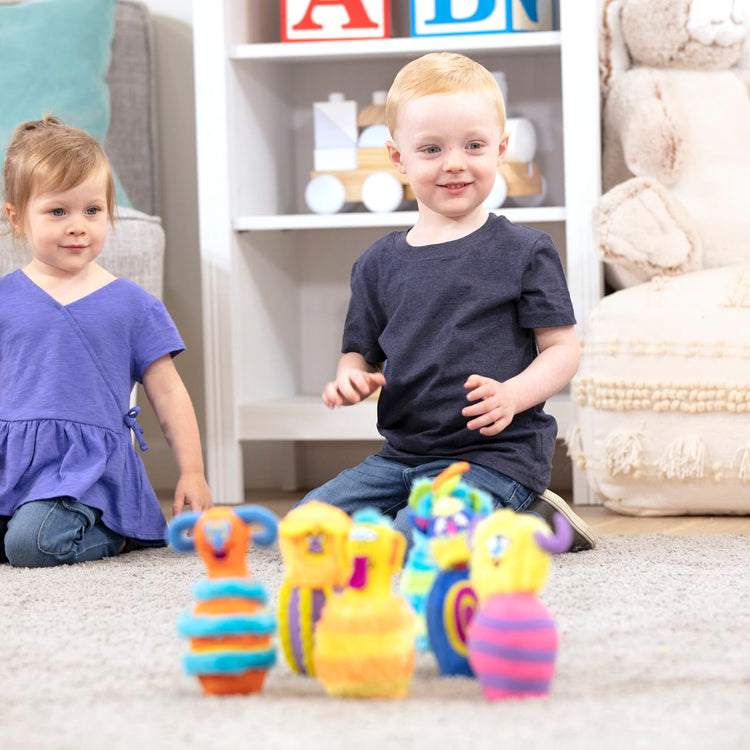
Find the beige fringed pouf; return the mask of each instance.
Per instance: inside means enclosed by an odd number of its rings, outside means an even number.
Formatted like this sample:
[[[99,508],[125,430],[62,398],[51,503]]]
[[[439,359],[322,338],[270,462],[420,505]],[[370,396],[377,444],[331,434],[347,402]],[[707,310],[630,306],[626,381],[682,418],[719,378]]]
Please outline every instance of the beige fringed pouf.
[[[573,395],[579,419],[567,437],[569,453],[578,467],[584,469],[595,495],[612,510],[632,515],[750,514],[750,264],[694,272],[683,276],[659,279],[606,296],[591,315],[579,372],[573,383]]]

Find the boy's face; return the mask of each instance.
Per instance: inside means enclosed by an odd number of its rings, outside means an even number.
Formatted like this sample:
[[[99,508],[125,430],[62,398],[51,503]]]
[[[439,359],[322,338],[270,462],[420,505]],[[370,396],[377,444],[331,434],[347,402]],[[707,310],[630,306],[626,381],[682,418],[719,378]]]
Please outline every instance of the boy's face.
[[[480,208],[494,186],[497,170],[507,148],[507,136],[501,133],[495,101],[485,94],[473,92],[458,92],[449,94],[432,94],[405,102],[400,106],[398,128],[387,145],[391,161],[398,170],[406,174],[418,201],[421,212],[429,212],[454,219],[460,219],[470,216]]]

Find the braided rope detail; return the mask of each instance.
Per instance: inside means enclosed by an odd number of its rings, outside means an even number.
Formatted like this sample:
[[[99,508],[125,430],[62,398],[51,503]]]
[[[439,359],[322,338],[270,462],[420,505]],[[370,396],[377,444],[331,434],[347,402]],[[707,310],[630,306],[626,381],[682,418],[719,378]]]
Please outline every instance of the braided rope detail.
[[[608,411],[633,411],[676,412],[693,414],[712,413],[744,414],[750,411],[750,385],[745,384],[709,383],[651,383],[591,377],[581,377],[574,380],[572,388],[572,396],[576,405]]]

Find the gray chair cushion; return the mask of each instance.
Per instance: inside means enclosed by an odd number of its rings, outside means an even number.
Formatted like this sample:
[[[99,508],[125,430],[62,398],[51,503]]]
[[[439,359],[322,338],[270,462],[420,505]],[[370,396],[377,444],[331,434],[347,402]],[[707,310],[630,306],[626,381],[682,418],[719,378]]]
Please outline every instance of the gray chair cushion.
[[[111,161],[121,180],[133,207],[152,215],[159,214],[156,138],[155,65],[151,18],[148,8],[142,3],[135,0],[119,0],[116,11],[112,56],[107,81],[110,89],[111,107],[110,125],[105,145]]]

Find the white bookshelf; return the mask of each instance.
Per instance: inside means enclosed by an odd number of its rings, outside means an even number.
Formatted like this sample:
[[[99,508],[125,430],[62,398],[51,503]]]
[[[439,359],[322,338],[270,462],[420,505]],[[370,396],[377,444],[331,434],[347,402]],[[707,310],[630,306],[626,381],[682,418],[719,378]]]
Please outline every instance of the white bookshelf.
[[[222,502],[241,502],[244,495],[243,442],[276,444],[285,488],[295,486],[295,446],[304,441],[368,441],[377,439],[374,401],[330,412],[320,403],[319,391],[335,372],[352,263],[381,233],[413,224],[416,214],[410,211],[376,214],[360,211],[323,216],[307,213],[302,195],[312,163],[312,103],[326,98],[331,91],[342,91],[365,107],[374,89],[386,89],[398,69],[409,59],[430,51],[450,50],[468,53],[493,70],[507,71],[510,115],[527,116],[536,124],[540,142],[537,157],[550,186],[545,204],[535,208],[502,207],[498,212],[515,221],[549,231],[564,256],[573,302],[581,325],[601,294],[601,276],[591,233],[591,213],[600,191],[596,0],[560,0],[561,31],[550,32],[329,42],[279,43],[278,4],[245,0],[193,1],[197,124],[197,144],[207,406],[205,442],[208,475],[214,495]],[[548,402],[563,435],[574,418],[570,400],[564,393]],[[583,497],[583,485],[577,480],[576,499]]]

